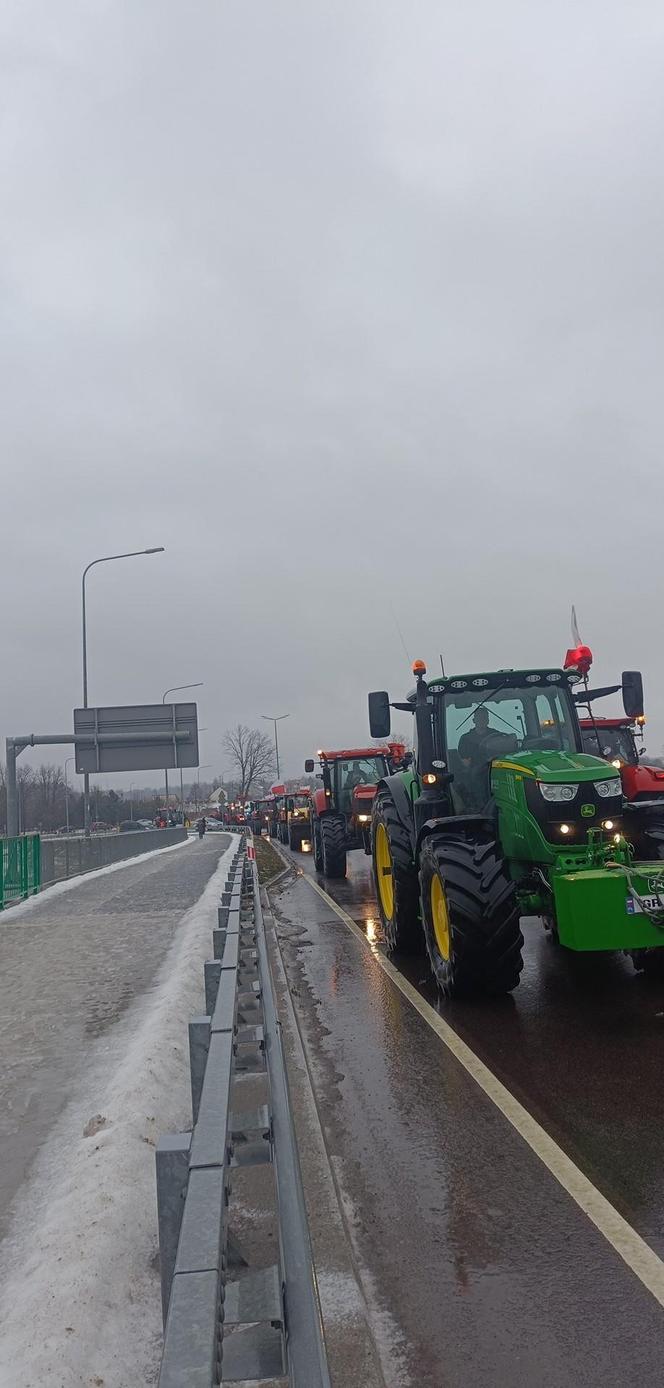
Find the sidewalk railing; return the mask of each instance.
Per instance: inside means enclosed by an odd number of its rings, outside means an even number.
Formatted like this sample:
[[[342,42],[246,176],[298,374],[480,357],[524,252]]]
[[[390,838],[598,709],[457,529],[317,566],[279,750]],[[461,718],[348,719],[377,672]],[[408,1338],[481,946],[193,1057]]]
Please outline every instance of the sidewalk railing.
[[[186,829],[179,827],[104,834],[95,834],[88,838],[81,836],[59,836],[42,840],[42,887],[47,887],[56,882],[86,873],[131,858],[184,841],[187,837]]]
[[[24,899],[40,890],[41,884],[41,845],[40,836],[36,834],[12,838],[0,838],[0,911],[9,903]]]

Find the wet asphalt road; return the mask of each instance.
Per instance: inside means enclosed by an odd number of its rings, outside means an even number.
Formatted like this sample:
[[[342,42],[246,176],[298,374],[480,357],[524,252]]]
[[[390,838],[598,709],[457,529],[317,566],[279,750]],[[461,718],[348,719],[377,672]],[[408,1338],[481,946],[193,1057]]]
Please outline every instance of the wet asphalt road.
[[[664,1312],[374,961],[372,951],[380,948],[380,932],[368,858],[354,853],[345,882],[319,882],[367,934],[365,947],[301,877],[274,890],[273,905],[298,1017],[310,1053],[328,1147],[352,1216],[356,1256],[372,1275],[380,1304],[401,1327],[408,1377],[393,1377],[426,1388],[468,1385],[605,1385],[659,1384],[663,1378]],[[623,958],[576,958],[555,947],[536,920],[525,921],[525,969],[513,998],[483,1005],[445,1004],[440,1013],[659,1254],[664,1256],[664,1098],[660,1076],[664,1042],[664,985],[644,981]],[[409,961],[404,970],[430,1003],[438,1005],[423,961]],[[306,874],[313,874],[312,860],[293,855]]]
[[[92,1044],[120,1019],[127,1007],[150,987],[185,913],[201,896],[229,840],[226,834],[214,833],[202,840],[147,859],[134,859],[109,874],[80,880],[63,894],[44,893],[25,913],[19,906],[0,916],[0,1237],[6,1232],[10,1204],[49,1130],[75,1089],[77,1076],[86,1063]]]

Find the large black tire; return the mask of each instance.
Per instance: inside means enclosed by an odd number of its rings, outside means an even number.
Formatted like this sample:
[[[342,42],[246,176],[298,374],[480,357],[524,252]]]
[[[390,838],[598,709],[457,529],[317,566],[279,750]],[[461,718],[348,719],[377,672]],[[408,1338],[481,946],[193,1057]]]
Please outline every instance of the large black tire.
[[[323,870],[323,860],[322,839],[320,821],[314,820],[312,827],[313,853],[315,869],[321,873]]]
[[[405,954],[422,953],[423,940],[419,917],[419,894],[417,874],[413,860],[410,836],[398,817],[392,797],[388,790],[382,789],[377,794],[374,804],[372,820],[372,860],[377,899],[387,955],[401,953]]]
[[[347,865],[346,844],[346,829],[345,820],[339,817],[327,816],[321,822],[321,844],[324,875],[329,878],[342,878],[346,876]]]
[[[288,835],[288,845],[291,851],[302,851],[302,831],[299,829],[295,831],[291,828],[289,828]]]
[[[440,991],[447,997],[497,996],[509,993],[518,985],[523,962],[521,952],[523,944],[514,882],[508,876],[498,845],[492,840],[477,841],[435,830],[424,842],[421,850],[419,876],[422,920],[426,944],[433,974]]]

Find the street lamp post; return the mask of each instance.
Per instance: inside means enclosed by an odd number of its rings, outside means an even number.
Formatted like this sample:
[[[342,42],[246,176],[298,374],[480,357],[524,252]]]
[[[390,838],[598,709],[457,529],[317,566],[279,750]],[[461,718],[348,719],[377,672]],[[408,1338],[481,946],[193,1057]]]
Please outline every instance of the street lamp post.
[[[82,655],[83,677],[83,707],[88,708],[87,644],[86,609],[86,577],[91,568],[100,564],[135,557],[164,552],[164,546],[146,548],[140,551],[135,551],[101,557],[90,562],[83,571],[82,580]],[[84,777],[84,825],[86,838],[90,833],[89,773],[85,772]]]
[[[276,760],[276,768],[277,782],[280,780],[280,769],[277,725],[279,721],[282,721],[291,715],[289,713],[275,718],[264,715],[260,716],[267,721],[273,723],[274,727],[275,750]]]
[[[199,766],[197,770],[197,788],[196,811],[198,813],[200,806],[200,773],[202,769],[209,769],[212,764],[203,764],[203,767]]]
[[[67,768],[70,763],[76,759],[73,755],[65,759],[64,768],[65,802],[66,820],[66,830],[68,836],[70,829],[69,804],[69,793]]]
[[[165,704],[167,696],[175,692],[180,692],[194,688],[202,687],[204,682],[195,682],[179,686],[171,687],[165,691],[162,697],[162,704]],[[168,770],[166,767],[165,772],[165,789],[166,811],[168,817],[168,799],[169,795],[168,776]],[[182,793],[182,778],[181,776],[181,795]]]
[[[134,783],[131,783],[129,789],[129,808],[130,812],[129,817],[132,822],[134,818],[133,811],[133,797]]]

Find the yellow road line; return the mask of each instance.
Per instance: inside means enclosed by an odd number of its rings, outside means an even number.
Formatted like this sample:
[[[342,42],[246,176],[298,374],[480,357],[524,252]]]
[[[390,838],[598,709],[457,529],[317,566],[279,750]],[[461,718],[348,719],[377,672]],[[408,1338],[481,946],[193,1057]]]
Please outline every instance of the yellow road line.
[[[600,1192],[533,1117],[461,1038],[420,995],[381,951],[371,951],[373,958],[525,1142],[656,1300],[664,1307],[664,1263],[651,1248]],[[303,877],[360,941],[368,948],[366,936],[356,923],[311,877],[304,873]]]

